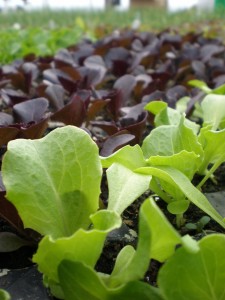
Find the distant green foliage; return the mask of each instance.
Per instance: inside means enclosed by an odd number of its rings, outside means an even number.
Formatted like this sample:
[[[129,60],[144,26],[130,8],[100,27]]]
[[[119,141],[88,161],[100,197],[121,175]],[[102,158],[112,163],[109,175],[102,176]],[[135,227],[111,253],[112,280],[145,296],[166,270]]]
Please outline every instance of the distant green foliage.
[[[51,10],[26,12],[20,11],[0,15],[0,35],[1,39],[0,48],[0,64],[8,63],[27,54],[32,52],[38,55],[45,55],[54,54],[59,48],[66,47],[79,41],[85,36],[93,39],[97,39],[106,34],[111,33],[113,29],[131,27],[133,21],[137,19],[141,21],[140,29],[145,30],[158,30],[170,27],[174,27],[182,25],[178,30],[192,30],[190,26],[197,22],[216,20],[223,17],[221,12],[197,14],[195,10],[191,10],[184,12],[169,14],[164,10],[149,7],[149,9],[141,8],[132,9],[126,12],[120,12],[110,9],[103,12],[99,11],[84,12],[80,11],[49,11]],[[203,31],[210,35],[215,35],[211,25],[200,25],[199,30]],[[197,30],[195,25],[194,30]],[[223,30],[220,27],[219,31]]]

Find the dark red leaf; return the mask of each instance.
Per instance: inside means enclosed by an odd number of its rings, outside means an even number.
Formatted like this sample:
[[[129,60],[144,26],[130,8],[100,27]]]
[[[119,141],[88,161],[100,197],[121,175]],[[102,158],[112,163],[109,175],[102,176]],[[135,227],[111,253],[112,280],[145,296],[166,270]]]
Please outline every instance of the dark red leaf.
[[[100,152],[100,155],[105,157],[110,155],[117,150],[130,143],[134,138],[135,137],[131,134],[127,133],[127,131],[125,130],[117,133],[112,136],[108,137],[106,141],[104,143],[102,148]]]
[[[52,115],[51,118],[54,122],[55,121],[61,122],[67,125],[70,125],[81,126],[86,116],[86,111],[85,104],[81,97],[78,96],[78,95],[74,95],[76,96],[73,96],[70,102],[61,109]]]
[[[19,123],[21,122],[26,123],[33,121],[35,122],[39,122],[43,117],[48,107],[48,100],[44,98],[35,98],[37,99],[33,99],[14,105],[13,108],[13,114],[15,118],[15,121]]]

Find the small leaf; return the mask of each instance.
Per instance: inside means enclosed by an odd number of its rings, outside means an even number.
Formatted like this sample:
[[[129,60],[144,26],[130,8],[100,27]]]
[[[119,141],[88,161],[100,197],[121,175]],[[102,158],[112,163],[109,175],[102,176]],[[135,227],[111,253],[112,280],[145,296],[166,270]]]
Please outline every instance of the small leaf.
[[[120,131],[113,135],[107,138],[107,139],[104,143],[102,148],[100,152],[100,155],[104,157],[104,156],[108,156],[120,148],[121,148],[130,142],[134,139],[134,136],[130,134],[127,134],[126,131]]]
[[[197,80],[192,80],[188,81],[188,84],[191,86],[196,87],[200,89],[207,94],[208,94],[212,92],[212,88],[211,90],[204,81],[199,80],[195,79]]]
[[[0,252],[11,252],[16,250],[24,246],[30,245],[30,243],[28,241],[21,238],[15,234],[14,234],[10,232],[0,232]]]
[[[134,172],[122,165],[118,163],[114,163],[108,168],[107,173],[107,177],[109,189],[108,209],[113,210],[120,214],[132,203],[148,189],[150,184],[151,176],[138,174]]]
[[[183,214],[188,209],[190,202],[186,200],[183,200],[179,201],[174,201],[168,204],[167,207],[168,211],[172,214]]]

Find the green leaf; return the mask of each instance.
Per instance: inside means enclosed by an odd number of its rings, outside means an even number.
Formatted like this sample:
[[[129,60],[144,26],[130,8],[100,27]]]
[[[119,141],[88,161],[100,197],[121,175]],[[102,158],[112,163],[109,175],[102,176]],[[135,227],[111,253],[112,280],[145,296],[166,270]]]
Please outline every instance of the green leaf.
[[[158,127],[164,125],[179,125],[180,122],[183,117],[183,115],[176,109],[169,108],[167,103],[162,101],[152,101],[145,106],[145,109],[154,114],[155,118],[154,122],[156,127]],[[196,135],[199,130],[200,126],[194,122],[193,122],[188,119],[184,118],[184,122],[185,126],[191,129],[192,129]]]
[[[2,289],[0,289],[0,300],[10,300],[11,298],[8,292]]]
[[[211,90],[204,81],[196,80],[191,80],[187,82],[189,83],[188,84],[191,86],[196,87],[200,89],[207,94],[211,93],[212,92],[212,88]]]
[[[187,152],[186,150],[182,150],[182,151],[173,155],[169,156],[151,156],[147,161],[147,163],[151,166],[169,166],[173,167],[177,169],[183,173],[191,180],[198,169],[202,159],[201,157],[193,152]]]
[[[143,278],[147,270],[149,265],[150,255],[150,250],[152,242],[151,239],[151,229],[148,223],[149,222],[148,217],[148,205],[143,204],[140,209],[139,228],[139,236],[138,243],[136,252],[131,246],[127,246],[121,250],[117,258],[114,269],[112,273],[107,282],[109,287],[112,288],[118,287],[132,281],[138,280]]]
[[[215,94],[224,95],[225,93],[225,84],[223,84],[218,87],[212,90],[212,93]]]
[[[113,210],[120,214],[132,203],[148,189],[151,178],[152,176],[139,174],[134,172],[128,168],[118,163],[113,163],[107,170],[107,176],[109,191],[108,205],[108,209]]]
[[[94,229],[87,231],[80,229],[73,234],[72,236],[64,238],[60,238],[53,240],[51,236],[45,236],[40,243],[37,252],[33,257],[33,261],[38,264],[38,268],[40,272],[45,273],[43,274],[49,278],[47,279],[57,283],[58,281],[57,268],[61,261],[65,259],[68,259],[72,261],[81,261],[87,265],[93,267],[96,263],[101,253],[107,233],[116,228],[119,228],[121,225],[121,219],[119,215],[112,211],[104,210],[105,211],[100,211],[95,214],[91,216],[93,223]]]
[[[223,95],[210,94],[205,97],[201,103],[201,107],[203,112],[204,127],[210,125],[212,130],[222,129],[225,128],[225,96]]]
[[[177,170],[173,168],[165,166],[163,167],[161,166],[156,168],[152,167],[148,167],[142,168],[137,169],[136,172],[143,174],[148,174],[154,176],[163,180],[176,188],[180,189],[185,196],[193,203],[210,216],[216,221],[225,229],[225,223],[222,217],[213,207],[208,200],[190,181],[184,174]]]
[[[117,151],[111,155],[107,157],[101,157],[101,161],[103,169],[104,168],[108,168],[114,163],[119,163],[124,166],[132,170],[141,167],[145,166],[146,164],[143,154],[143,153],[139,145],[131,146],[127,145]]]
[[[89,215],[95,212],[98,208],[100,189],[100,185],[102,170],[97,147],[88,134],[84,131],[78,128],[71,126],[67,126],[53,131],[43,138],[38,140],[30,140],[20,139],[12,141],[8,144],[8,150],[5,155],[3,160],[2,171],[3,181],[6,187],[7,193],[7,199],[13,203],[17,209],[23,221],[25,226],[33,229],[44,235],[48,234],[54,237],[68,236],[72,234],[80,227],[87,228],[90,223],[89,219]]]
[[[65,300],[130,300],[134,300],[138,299],[145,300],[164,300],[160,294],[159,290],[153,287],[146,283],[135,281],[127,284],[117,289],[110,289],[106,287],[98,274],[94,270],[87,266],[79,262],[72,262],[67,260],[63,260],[58,269],[60,281],[65,295]]]
[[[137,281],[132,281],[134,282],[130,282],[123,287],[117,290],[113,291],[111,291],[109,298],[106,300],[135,300],[139,299],[144,300],[164,300],[164,299],[161,295],[159,289],[155,288],[148,284],[143,282]]]
[[[168,204],[167,207],[168,211],[172,214],[183,214],[188,209],[190,202],[186,200],[183,200],[179,201],[174,201]]]
[[[214,164],[218,161],[220,161],[220,165],[224,160],[225,162],[225,129],[218,131],[210,130],[210,126],[206,126],[208,127],[203,127],[200,132],[199,138],[199,142],[202,144],[204,152],[204,158],[199,168],[198,174],[205,174],[210,163]]]
[[[151,231],[151,246],[149,249],[149,256],[152,258],[162,262],[164,261],[174,253],[176,245],[182,243],[181,238],[177,232],[158,207],[153,199],[149,197],[144,203],[141,208],[144,212],[147,223],[147,225]]]
[[[158,280],[158,284],[161,291],[166,300],[182,299],[183,300],[197,300],[201,299],[208,300],[219,300],[224,299],[225,291],[225,284],[224,286],[225,278],[225,258],[224,254],[225,244],[225,235],[214,235],[210,235],[204,238],[198,243],[199,247],[199,251],[194,253],[187,251],[183,247],[177,250],[175,253],[162,267],[159,272]]]
[[[163,125],[152,130],[150,134],[144,139],[142,147],[143,152],[146,159],[147,159],[151,156],[170,156],[178,153],[185,149],[188,152],[194,152],[201,157],[203,153],[202,148],[200,144],[197,139],[197,137],[194,133],[192,129],[186,127],[183,123],[183,118],[178,125]]]
[[[63,291],[65,295],[65,300],[107,300],[107,291],[105,286],[101,279],[93,269],[86,265],[82,262],[66,260],[63,260],[60,264],[58,270],[60,283],[62,287]]]

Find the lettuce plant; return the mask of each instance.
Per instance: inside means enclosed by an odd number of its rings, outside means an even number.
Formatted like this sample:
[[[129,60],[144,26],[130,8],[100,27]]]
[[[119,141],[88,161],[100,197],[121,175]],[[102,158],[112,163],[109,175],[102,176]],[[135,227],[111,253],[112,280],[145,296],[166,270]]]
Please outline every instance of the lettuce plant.
[[[98,212],[102,168],[97,146],[86,132],[73,126],[67,126],[53,131],[43,138],[38,140],[32,140],[20,139],[9,142],[7,152],[3,158],[2,175],[7,192],[6,196],[16,207],[26,228],[35,230],[44,236],[33,260],[39,264],[39,270],[45,274],[45,282],[56,296],[63,297],[59,284],[57,270],[60,259],[71,259],[77,261],[81,261],[91,267],[95,265],[101,253],[107,233],[121,225],[121,219],[118,212],[123,210],[148,188],[150,175],[135,174],[133,181],[140,186],[135,193],[130,192],[126,197],[125,208],[120,197],[117,201],[117,206],[124,206],[117,211],[109,208]],[[55,261],[54,257],[59,257]]]
[[[203,181],[199,184],[198,189],[225,159],[224,152],[224,129],[218,131],[214,129],[222,126],[225,114],[218,110],[222,100],[220,95],[208,95],[202,102],[202,108],[205,121],[202,128],[197,124],[187,119],[177,111],[167,107],[166,103],[159,101],[153,101],[146,106],[146,109],[156,115],[155,120],[156,126],[144,140],[141,148],[137,145],[133,147],[127,146],[119,150],[112,155],[102,159],[103,167],[108,168],[107,173],[108,180],[110,184],[112,170],[116,168],[121,170],[125,167],[128,168],[130,173],[152,175],[149,184],[150,189],[167,202],[169,211],[177,216],[176,217],[178,228],[184,221],[183,214],[188,208],[190,201],[204,211],[218,222],[224,227],[224,222],[219,214],[211,205],[205,196],[194,187],[191,182],[195,174],[199,173],[205,175]],[[117,185],[113,177],[115,187],[120,185],[125,187],[128,181],[126,177],[117,176]],[[213,102],[216,110],[218,109],[217,117],[209,113]],[[214,164],[210,171],[207,169],[210,164]],[[112,192],[112,197],[116,193]]]
[[[188,236],[182,237],[177,233],[158,207],[152,198],[146,199],[140,208],[139,229],[139,237],[136,249],[128,244],[119,253],[113,270],[110,275],[95,271],[95,266],[101,254],[107,234],[114,229],[121,226],[121,219],[120,215],[131,203],[148,189],[157,184],[158,179],[180,191],[186,196],[179,201],[185,206],[190,200],[204,210],[219,223],[225,227],[222,217],[214,210],[202,193],[192,185],[187,175],[177,168],[166,165],[150,164],[149,159],[145,158],[143,151],[138,145],[124,147],[105,159],[99,157],[97,146],[86,132],[73,126],[67,126],[53,131],[43,138],[38,140],[17,140],[9,142],[7,151],[3,159],[2,172],[3,179],[7,192],[7,198],[15,205],[26,227],[32,228],[44,236],[32,260],[38,264],[38,268],[44,275],[44,281],[51,291],[57,298],[69,300],[98,299],[134,299],[138,297],[142,299],[168,300],[172,299],[165,276],[174,277],[173,266],[183,258],[193,260],[197,266],[202,268],[202,257],[213,242],[207,242],[202,246]],[[167,261],[159,276],[158,289],[140,281],[147,270],[151,259],[155,259],[161,262]],[[101,165],[107,168],[107,175],[109,190],[108,209],[99,210],[100,185],[102,170]],[[222,261],[220,247],[218,253],[212,245],[213,252],[208,253],[204,275],[216,259]],[[222,290],[221,284],[224,280],[220,265],[217,269],[219,280],[218,286],[212,288],[212,292],[220,297]],[[201,287],[202,293],[209,287],[196,277],[197,284]],[[224,242],[224,236],[214,236],[215,244]],[[188,297],[196,292],[190,281]],[[181,122],[176,126],[181,126],[182,130],[189,133],[193,130],[186,130]],[[181,250],[175,251],[176,245],[182,245]],[[184,284],[181,284],[180,294],[185,290]],[[194,149],[199,149],[197,141]],[[213,279],[209,278],[210,287]],[[176,202],[168,197],[171,203]],[[179,209],[175,206],[175,212]]]

